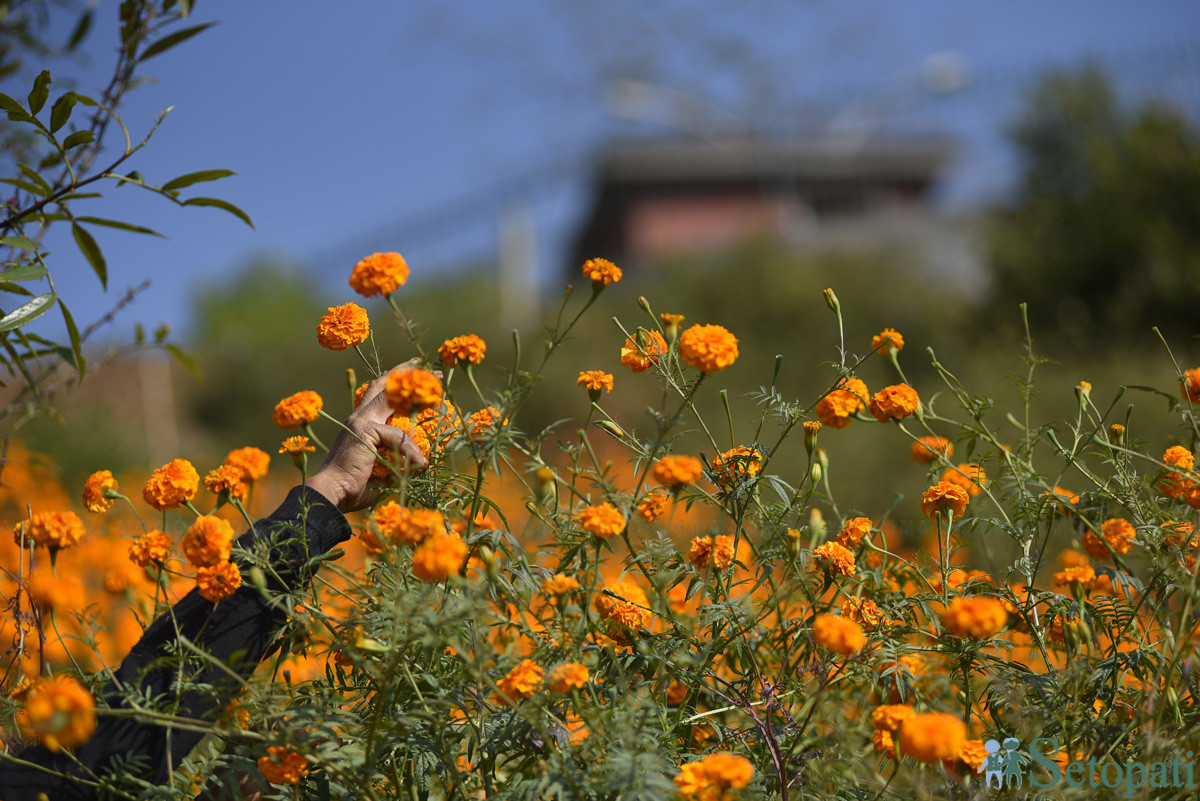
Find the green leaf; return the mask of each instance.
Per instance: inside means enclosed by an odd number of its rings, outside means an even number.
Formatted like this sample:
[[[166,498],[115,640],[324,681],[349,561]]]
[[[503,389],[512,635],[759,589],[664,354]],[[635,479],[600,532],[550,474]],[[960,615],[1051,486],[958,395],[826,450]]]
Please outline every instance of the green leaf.
[[[0,319],[0,332],[7,332],[29,323],[46,313],[53,304],[56,298],[53,292],[38,296]]]
[[[0,291],[7,292],[7,293],[29,297],[33,297],[34,293],[15,283],[11,283],[4,281],[0,277]]]
[[[36,252],[37,246],[33,241],[23,236],[15,235],[0,238],[0,245],[11,247],[32,252]]]
[[[167,36],[148,46],[137,59],[143,62],[189,39],[217,23],[211,22],[181,30]]]
[[[51,78],[49,70],[43,70],[35,80],[33,88],[30,92],[28,97],[29,109],[31,113],[35,115],[39,113],[49,96],[49,85],[51,82]]]
[[[74,361],[74,365],[79,374],[79,379],[83,379],[86,369],[86,362],[82,352],[82,342],[79,331],[74,320],[67,307],[60,298],[58,304],[61,310],[69,335]]]
[[[216,180],[222,178],[236,175],[234,171],[223,169],[216,169],[194,172],[180,176],[168,182],[161,187],[162,191],[166,192],[186,187],[199,182]]]
[[[41,196],[49,196],[52,192],[52,188],[42,177],[38,172],[24,164],[20,164],[19,167],[20,172],[30,179],[40,189],[35,193]]]
[[[33,194],[40,194],[41,189],[27,182],[16,179],[0,179],[0,183],[8,184]]]
[[[88,143],[94,141],[94,136],[90,130],[80,130],[71,134],[63,141],[62,145],[64,150],[69,149],[78,145]]]
[[[50,118],[50,129],[52,133],[60,129],[69,119],[73,108],[77,100],[73,92],[66,92],[56,100],[52,107]]]
[[[163,237],[163,235],[151,229],[145,227],[119,221],[89,216],[82,216],[75,218],[77,222],[103,226],[131,232]]]
[[[198,365],[193,357],[181,348],[173,344],[164,344],[164,349],[180,362],[181,365],[191,373],[194,377],[199,378],[201,374]]]
[[[82,42],[89,32],[92,24],[93,17],[92,10],[88,8],[80,17],[71,35],[66,48],[70,51],[75,50]]]
[[[23,264],[12,269],[0,272],[0,281],[11,282],[17,282],[37,280],[43,277],[47,274],[47,270],[45,266],[41,264]]]
[[[107,290],[107,266],[101,251],[91,234],[77,224],[72,224],[73,235],[80,250],[89,262],[99,278],[103,287]]]
[[[198,197],[184,201],[181,205],[188,206],[202,206],[220,208],[238,217],[246,223],[249,227],[255,228],[250,218],[246,213],[236,206],[226,201],[214,198]]]
[[[4,93],[0,93],[0,110],[11,113],[26,115],[25,109],[18,101]]]

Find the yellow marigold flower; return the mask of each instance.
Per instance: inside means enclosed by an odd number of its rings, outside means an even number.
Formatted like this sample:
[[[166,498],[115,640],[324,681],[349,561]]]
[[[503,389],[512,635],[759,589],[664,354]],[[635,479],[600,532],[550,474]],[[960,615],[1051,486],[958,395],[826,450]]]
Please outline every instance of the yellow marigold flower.
[[[409,268],[404,258],[398,252],[374,253],[360,261],[353,268],[348,284],[359,294],[368,297],[378,294],[389,295],[406,282],[409,275]]]
[[[954,598],[942,615],[943,626],[953,635],[980,640],[987,639],[1000,632],[1008,622],[1008,612],[1000,601],[990,596],[961,596]]]
[[[652,467],[651,474],[654,480],[668,487],[678,488],[695,482],[703,474],[703,463],[697,458],[689,456],[667,455],[662,458]]]
[[[491,436],[498,426],[507,425],[509,421],[502,417],[500,410],[493,406],[489,406],[470,415],[467,419],[465,425],[470,439],[477,444],[482,444]]]
[[[927,465],[939,456],[949,459],[954,453],[954,446],[948,439],[938,436],[923,436],[914,441],[911,447],[911,454],[913,459]]]
[[[902,334],[891,328],[886,328],[872,338],[871,347],[871,351],[879,353],[898,352],[904,348],[904,340]]]
[[[865,410],[869,392],[864,382],[856,378],[849,377],[840,379],[836,387],[818,402],[814,408],[814,412],[823,425],[839,429],[846,427],[851,421],[851,415]]]
[[[1053,578],[1056,586],[1067,586],[1072,587],[1077,585],[1086,590],[1091,588],[1095,582],[1096,576],[1095,570],[1089,566],[1074,566],[1055,573]]]
[[[232,526],[228,521],[211,515],[197,517],[179,544],[186,559],[195,567],[206,567],[229,560],[234,533]]]
[[[612,391],[614,386],[614,378],[611,374],[597,370],[581,371],[576,381],[577,384],[585,388],[591,393],[596,393],[597,398],[601,390]]]
[[[831,574],[843,576],[853,576],[856,570],[854,553],[837,542],[827,542],[813,550],[813,556],[820,565]]]
[[[870,534],[873,528],[873,522],[867,517],[856,517],[847,520],[842,527],[837,537],[837,542],[845,548],[850,549],[857,548]]]
[[[980,494],[986,483],[986,474],[980,466],[974,463],[963,463],[954,468],[946,468],[938,481],[956,484],[966,490],[970,496],[974,497]]]
[[[887,619],[874,600],[852,597],[843,603],[841,609],[842,615],[858,623],[868,629],[873,629],[889,624]]]
[[[582,268],[582,272],[585,277],[592,281],[594,286],[601,287],[620,281],[622,277],[622,270],[609,260],[601,258],[594,258],[586,261]]]
[[[681,795],[690,801],[724,801],[732,797],[732,791],[743,789],[748,786],[754,775],[754,769],[750,762],[741,756],[727,753],[714,753],[696,762],[681,764],[679,774],[673,779]]]
[[[679,339],[679,356],[685,363],[698,369],[704,373],[714,373],[725,369],[733,364],[738,357],[738,339],[721,325],[695,325],[682,333]]]
[[[1101,529],[1102,540],[1092,531],[1088,531],[1083,538],[1083,547],[1093,559],[1102,560],[1109,558],[1111,553],[1124,554],[1131,550],[1136,533],[1134,527],[1126,520],[1122,518],[1112,518],[1103,522]]]
[[[370,336],[370,323],[368,313],[354,302],[335,307],[329,307],[327,314],[322,317],[317,326],[317,338],[320,346],[333,351],[342,351],[362,343]]]
[[[848,656],[860,651],[867,644],[867,637],[861,626],[857,623],[845,617],[829,614],[818,614],[812,625],[812,636],[817,645],[835,653]]]
[[[955,518],[962,516],[969,501],[969,495],[966,490],[956,484],[940,482],[924,491],[920,503],[921,510],[928,518],[933,519],[940,513],[951,512]]]
[[[269,746],[267,756],[260,757],[257,761],[257,766],[264,779],[273,784],[296,784],[308,771],[308,764],[306,758],[301,754],[281,746]]]
[[[1181,392],[1183,397],[1193,403],[1200,403],[1200,366],[1186,371],[1181,382]]]
[[[457,534],[436,534],[425,539],[413,552],[412,572],[418,579],[429,582],[441,582],[460,574],[469,549],[466,543]]]
[[[567,662],[553,669],[546,677],[545,681],[547,689],[553,692],[566,694],[572,689],[585,687],[590,677],[588,668],[583,664],[571,662]]]
[[[74,748],[87,742],[96,727],[95,699],[74,677],[62,674],[50,678],[36,678],[25,692],[23,702],[15,717],[24,738],[37,741],[55,754],[65,748]]]
[[[39,512],[32,515],[29,520],[17,524],[14,528],[14,541],[21,543],[22,532],[26,543],[51,548],[65,548],[76,544],[84,537],[85,530],[82,521],[75,512]]]
[[[668,347],[662,336],[656,331],[643,331],[636,333],[637,341],[627,337],[620,356],[622,363],[636,373],[644,372],[659,362],[662,357],[668,352]]]
[[[873,728],[896,732],[904,721],[916,714],[913,706],[902,704],[890,704],[877,707],[871,714],[871,720]]]
[[[316,448],[310,444],[309,438],[305,436],[293,436],[283,440],[279,449],[279,454],[289,454],[295,456],[315,452]]]
[[[568,593],[582,589],[579,583],[575,578],[559,573],[544,581],[541,587],[541,592],[549,597],[551,603],[556,603],[564,596]]]
[[[761,455],[757,448],[750,446],[738,446],[714,458],[711,467],[711,471],[717,484],[725,488],[732,488],[746,479],[755,476],[760,472],[762,464]]]
[[[89,512],[98,513],[105,513],[112,507],[114,500],[109,493],[115,493],[118,489],[118,483],[109,470],[101,470],[92,474],[85,483],[82,499],[85,507]]]
[[[497,701],[505,705],[511,705],[520,700],[532,697],[542,686],[545,675],[544,669],[529,659],[525,659],[497,682],[498,693]]]
[[[919,761],[931,764],[956,759],[960,753],[966,737],[966,726],[958,717],[945,713],[920,713],[905,719],[898,730],[897,740],[900,753],[911,756]]]
[[[438,351],[440,360],[446,367],[455,367],[460,364],[479,365],[485,357],[486,347],[485,341],[477,335],[468,334],[458,336],[445,340]]]
[[[869,412],[881,423],[893,420],[900,420],[916,412],[919,406],[919,399],[916,391],[906,384],[899,384],[886,387],[872,395],[869,404]]]
[[[624,529],[626,525],[626,520],[623,514],[610,503],[606,502],[599,505],[594,505],[587,507],[576,514],[576,520],[585,531],[599,538],[604,539],[619,535]]]
[[[198,568],[196,579],[196,585],[201,596],[206,600],[215,603],[233,595],[242,583],[242,576],[237,565],[229,561],[223,561],[211,566]]]
[[[221,465],[208,473],[205,477],[203,483],[208,490],[215,494],[228,493],[230,497],[243,501],[248,497],[249,487],[242,480],[244,474],[241,468],[231,465]]]
[[[323,401],[319,394],[310,390],[303,390],[281,400],[275,407],[273,413],[273,421],[279,428],[290,429],[312,422],[318,417],[323,405]]]
[[[184,459],[175,459],[169,463],[155,470],[143,488],[143,498],[149,505],[158,510],[173,509],[188,501],[192,500],[199,486],[200,478],[192,464]]]
[[[232,451],[227,455],[223,463],[239,469],[243,476],[242,480],[248,482],[258,481],[267,475],[270,462],[270,454],[256,447],[243,447]]]
[[[652,522],[665,512],[670,501],[670,496],[662,492],[652,492],[644,497],[637,505],[637,511],[638,515],[648,522]]]
[[[129,546],[129,558],[136,565],[143,568],[152,564],[161,565],[166,562],[172,548],[172,541],[170,536],[161,531],[155,530],[145,533]]]
[[[443,383],[432,373],[427,370],[400,367],[392,370],[386,378],[385,391],[388,402],[398,414],[406,415],[429,408],[440,406],[443,398]]]

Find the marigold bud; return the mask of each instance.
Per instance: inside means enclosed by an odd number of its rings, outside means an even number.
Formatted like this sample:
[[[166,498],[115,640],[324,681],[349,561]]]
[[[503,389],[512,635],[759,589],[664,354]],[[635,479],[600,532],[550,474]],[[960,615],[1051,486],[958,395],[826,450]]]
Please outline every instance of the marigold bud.
[[[840,304],[837,297],[832,288],[826,288],[823,292],[824,299],[827,306],[833,313],[838,313],[840,309]]]

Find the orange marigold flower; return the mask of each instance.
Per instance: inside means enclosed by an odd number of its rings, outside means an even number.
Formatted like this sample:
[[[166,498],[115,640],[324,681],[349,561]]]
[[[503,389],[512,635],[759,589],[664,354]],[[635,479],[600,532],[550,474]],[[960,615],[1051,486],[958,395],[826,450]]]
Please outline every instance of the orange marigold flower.
[[[710,468],[717,485],[727,488],[732,488],[746,479],[757,475],[762,467],[761,454],[757,448],[750,446],[738,446],[715,457]]]
[[[457,534],[436,534],[425,539],[413,552],[412,571],[414,576],[421,580],[431,582],[441,582],[460,574],[469,549],[466,543]]]
[[[654,492],[645,496],[637,505],[637,511],[638,515],[648,522],[652,522],[665,512],[670,501],[670,496],[662,492]]]
[[[818,546],[813,552],[813,556],[820,565],[831,574],[843,576],[853,576],[856,570],[854,553],[837,542],[830,541]]]
[[[651,473],[654,480],[666,486],[673,488],[678,488],[695,482],[703,474],[703,463],[697,458],[689,456],[666,455],[653,466]]]
[[[920,713],[905,719],[898,730],[897,740],[900,752],[926,763],[935,763],[957,759],[966,738],[966,726],[958,717],[945,713]]]
[[[867,517],[856,517],[847,520],[842,527],[837,537],[837,542],[845,548],[850,549],[857,548],[870,534],[873,528],[873,522]]]
[[[192,464],[184,459],[175,459],[167,464],[155,470],[143,488],[143,498],[149,505],[158,510],[173,509],[188,501],[192,500],[199,486],[200,478]]]
[[[583,371],[579,373],[576,383],[593,393],[599,393],[601,390],[612,391],[614,386],[614,378],[611,374],[597,370]]]
[[[636,335],[637,341],[627,337],[621,351],[620,357],[622,363],[636,373],[644,372],[658,363],[661,358],[668,352],[668,347],[662,336],[656,331],[649,331],[641,330]]]
[[[354,302],[335,307],[329,307],[327,314],[322,317],[317,326],[317,338],[320,346],[333,351],[342,351],[366,341],[370,333],[370,323],[368,313]]]
[[[1186,448],[1179,446],[1172,446],[1165,451],[1162,458],[1163,463],[1171,467],[1177,468],[1180,472],[1171,471],[1166,473],[1158,483],[1157,488],[1165,495],[1172,498],[1181,498],[1188,489],[1188,481],[1181,473],[1188,473],[1194,469],[1195,463],[1193,454]]]
[[[144,534],[131,544],[128,551],[130,560],[136,565],[143,568],[152,564],[161,565],[166,562],[172,548],[172,541],[170,536],[161,531],[154,530]]]
[[[886,387],[872,395],[869,404],[869,411],[880,423],[892,420],[900,420],[916,412],[919,406],[919,399],[916,391],[906,384],[899,384]]]
[[[23,704],[14,717],[24,738],[37,741],[55,754],[65,748],[72,748],[82,745],[88,741],[96,726],[95,699],[74,677],[62,674],[49,678],[36,678],[24,693]]]
[[[748,786],[754,775],[754,769],[750,762],[741,756],[727,753],[715,753],[695,762],[681,764],[679,774],[673,779],[681,795],[690,801],[725,801],[732,797],[732,791],[743,789]]]
[[[955,597],[942,615],[943,626],[953,635],[980,640],[987,639],[1000,632],[1008,622],[1008,612],[1000,601],[992,597],[976,595]]]
[[[687,364],[709,374],[721,371],[732,365],[738,357],[738,339],[724,327],[719,325],[694,325],[682,333],[679,339],[679,357]]]
[[[884,755],[895,757],[895,747],[892,732],[882,729],[877,728],[873,730],[872,741],[875,752]]]
[[[686,319],[684,315],[664,312],[660,313],[659,317],[664,329],[665,334],[669,339],[673,340],[678,336],[680,324]]]
[[[600,617],[607,625],[608,635],[622,644],[630,644],[630,632],[640,630],[650,619],[649,602],[644,591],[637,584],[627,580],[621,580],[607,586],[604,591],[593,596],[592,604]]]
[[[1069,512],[1071,507],[1079,503],[1080,497],[1078,494],[1056,485],[1052,490],[1047,490],[1045,494],[1050,498],[1050,500],[1060,506],[1060,511],[1065,514]]]
[[[446,367],[455,367],[461,363],[471,365],[479,365],[485,357],[486,345],[484,340],[475,334],[459,335],[444,341],[438,351],[440,360]]]
[[[446,533],[446,525],[444,515],[436,510],[426,509],[415,509],[404,516],[397,536],[392,537],[393,541],[405,542],[411,544],[420,543],[433,536]]]
[[[956,518],[962,516],[969,501],[969,495],[966,490],[956,484],[945,482],[939,482],[925,491],[920,501],[920,507],[923,513],[930,519],[934,519],[937,514],[949,512]]]
[[[869,392],[864,382],[857,378],[845,377],[840,379],[836,387],[818,402],[814,408],[814,412],[823,425],[839,429],[846,427],[851,421],[851,415],[865,410]]]
[[[273,421],[279,428],[290,429],[312,422],[318,417],[323,405],[323,401],[319,394],[310,390],[303,390],[281,400],[275,407],[273,413]]]
[[[195,567],[206,567],[229,560],[234,534],[231,524],[226,520],[206,514],[197,518],[191,525],[180,543],[180,547],[186,559]]]
[[[386,378],[385,391],[388,402],[398,414],[406,415],[440,405],[443,397],[443,384],[431,371],[417,368],[413,369],[401,367],[392,370]]]
[[[709,567],[714,567],[718,569],[727,569],[732,563],[734,554],[733,543],[733,538],[727,535],[719,535],[715,537],[711,536],[696,537],[692,539],[689,549],[688,561],[699,570]]]
[[[558,693],[568,693],[572,689],[585,687],[590,677],[588,668],[583,664],[572,662],[567,662],[553,669],[546,677],[545,682],[548,690]]]
[[[983,765],[989,754],[982,739],[964,740],[957,759],[955,763],[944,763],[948,770],[961,771],[969,776],[975,776]]]
[[[549,597],[551,603],[556,603],[564,596],[568,593],[582,589],[580,584],[575,578],[559,573],[544,581],[541,587],[541,592]]]
[[[979,495],[986,484],[986,474],[980,466],[974,463],[963,463],[954,468],[946,468],[938,481],[956,484],[964,489],[973,497]]]
[[[882,625],[889,624],[887,619],[874,600],[852,597],[843,603],[841,609],[842,615],[869,629],[874,629]]]
[[[1161,528],[1164,534],[1164,544],[1173,548],[1181,548],[1185,546],[1192,548],[1200,547],[1200,537],[1193,536],[1194,529],[1193,524],[1183,521],[1169,521],[1162,524]]]
[[[466,420],[465,425],[469,438],[477,444],[482,444],[496,430],[497,426],[507,425],[509,419],[503,418],[500,410],[493,406],[489,406],[470,415]]]
[[[110,471],[106,470],[95,472],[86,480],[82,498],[84,506],[89,512],[98,513],[105,513],[112,507],[114,500],[111,494],[117,492],[118,484]]]
[[[14,541],[21,543],[22,533],[26,544],[32,543],[39,546],[54,548],[66,548],[76,544],[84,537],[85,530],[82,521],[75,512],[36,512],[26,521],[17,524],[14,528]]]
[[[198,568],[196,579],[196,584],[200,595],[206,600],[215,603],[233,595],[242,583],[242,576],[237,565],[229,561],[223,561],[211,566]]]
[[[861,626],[857,623],[845,617],[829,614],[818,614],[812,624],[812,635],[815,642],[820,646],[835,653],[848,656],[858,652],[867,644],[867,637]]]
[[[244,502],[248,496],[249,486],[242,481],[244,473],[240,468],[232,465],[221,465],[208,473],[205,477],[203,482],[206,488],[213,493],[219,495],[227,492],[230,496]]]
[[[242,481],[253,482],[264,478],[268,473],[270,461],[270,454],[256,447],[243,447],[230,452],[224,460],[224,464],[238,468],[243,474]]]
[[[283,440],[278,452],[281,454],[289,454],[295,456],[315,452],[316,448],[310,444],[309,438],[305,436],[293,436]]]
[[[871,716],[872,728],[896,732],[904,721],[916,714],[913,706],[902,704],[890,704],[876,707]]]
[[[544,669],[529,659],[525,659],[497,682],[498,693],[497,700],[506,705],[510,705],[520,700],[532,697],[542,686],[545,675]]]
[[[1186,371],[1181,382],[1181,392],[1184,398],[1188,400],[1192,403],[1200,403],[1200,366]]]
[[[1083,547],[1093,559],[1102,560],[1109,558],[1111,552],[1119,555],[1124,554],[1131,550],[1136,533],[1134,527],[1126,520],[1122,518],[1114,518],[1104,521],[1101,527],[1102,540],[1092,531],[1088,531],[1083,538]]]
[[[1085,565],[1069,567],[1055,573],[1053,579],[1057,587],[1077,585],[1090,590],[1096,579],[1096,574],[1093,568]]]
[[[682,704],[686,699],[689,692],[689,686],[676,680],[672,679],[668,684],[666,691],[666,699],[668,706],[676,707]]]
[[[599,538],[604,539],[619,535],[624,529],[626,525],[626,519],[619,509],[607,502],[587,507],[576,514],[576,520],[585,531]]]
[[[923,436],[914,441],[911,447],[911,454],[913,459],[927,465],[939,456],[949,459],[954,453],[954,446],[948,439],[938,436]]]
[[[1081,551],[1068,548],[1061,551],[1056,560],[1059,567],[1063,568],[1088,566],[1090,562],[1089,557]]]
[[[378,294],[389,295],[406,282],[409,275],[409,268],[404,258],[398,252],[374,253],[359,261],[353,269],[348,283],[358,294],[368,297]]]
[[[622,270],[609,260],[601,258],[588,259],[583,265],[582,272],[584,276],[592,281],[594,285],[600,287],[620,281],[622,277]]]
[[[296,784],[308,771],[308,764],[306,758],[301,754],[281,746],[269,746],[267,756],[260,757],[257,761],[257,766],[264,779],[273,784]]]
[[[871,346],[871,350],[878,353],[897,352],[903,349],[904,345],[904,340],[902,334],[891,328],[886,328],[872,338]]]

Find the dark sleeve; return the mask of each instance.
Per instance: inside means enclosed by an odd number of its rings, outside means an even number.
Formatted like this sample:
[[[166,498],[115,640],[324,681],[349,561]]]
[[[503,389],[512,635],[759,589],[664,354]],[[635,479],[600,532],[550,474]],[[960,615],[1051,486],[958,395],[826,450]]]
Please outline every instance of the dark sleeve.
[[[177,692],[179,668],[177,631],[205,652],[245,676],[250,674],[271,648],[286,613],[246,581],[234,595],[213,605],[192,589],[169,613],[154,620],[115,672],[116,683],[107,685],[98,702],[98,726],[88,742],[75,751],[78,762],[36,744],[18,753],[18,758],[69,776],[85,777],[89,771],[102,775],[107,771],[129,772],[132,760],[138,773],[154,783],[165,783],[167,776],[205,735],[199,733],[104,714],[104,707],[126,708],[126,695],[155,700],[157,706],[182,718],[214,720],[235,694],[237,685],[225,672],[205,665],[205,660],[191,660],[186,666],[191,684],[212,684],[213,692]],[[350,537],[352,531],[344,516],[321,494],[302,486],[293,489],[280,507],[269,517],[259,521],[237,543],[247,550],[266,549],[275,574],[268,579],[268,590],[300,586],[309,579],[308,561]],[[96,797],[96,788],[30,767],[0,760],[0,798],[4,801],[36,801],[38,793],[46,793],[52,801],[89,801]]]

